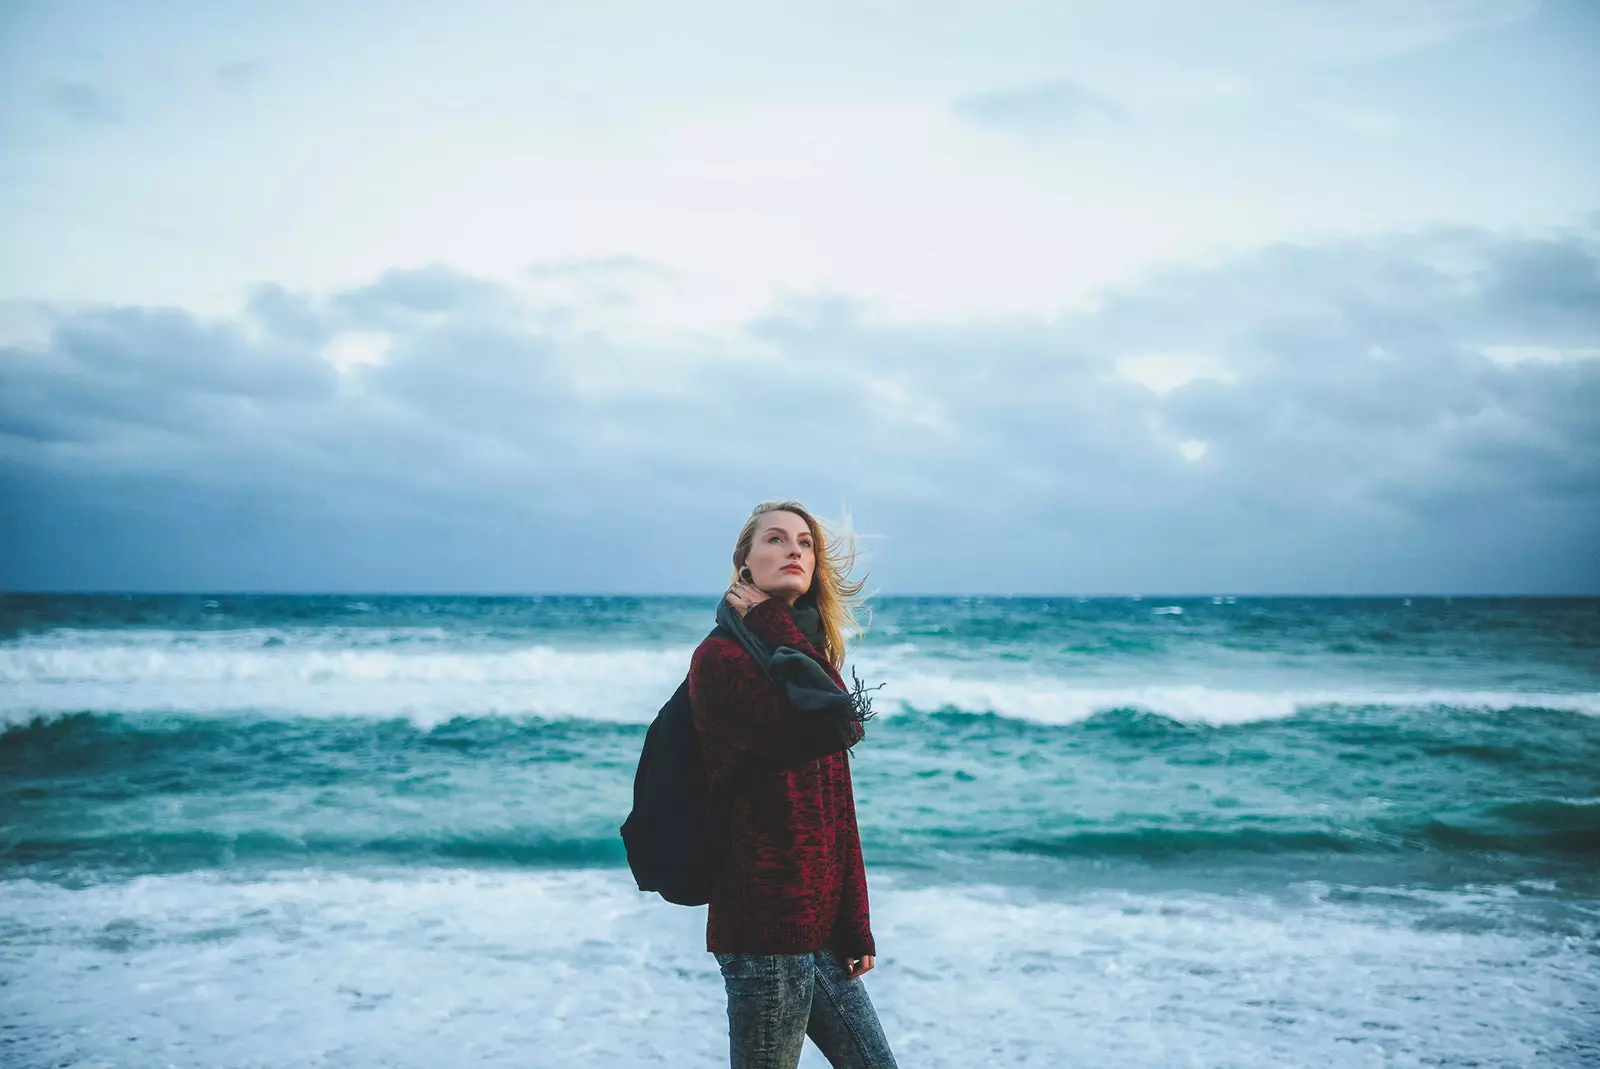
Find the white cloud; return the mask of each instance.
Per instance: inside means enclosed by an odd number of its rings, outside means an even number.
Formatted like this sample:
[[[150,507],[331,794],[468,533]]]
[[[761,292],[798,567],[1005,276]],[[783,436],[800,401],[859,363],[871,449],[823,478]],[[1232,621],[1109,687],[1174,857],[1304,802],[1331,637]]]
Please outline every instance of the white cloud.
[[[323,347],[321,355],[343,375],[350,375],[361,365],[380,365],[384,363],[392,343],[390,335],[381,331],[346,331],[335,336]]]
[[[1600,347],[1591,346],[1583,347],[1540,345],[1484,345],[1479,347],[1484,356],[1498,364],[1512,366],[1531,361],[1550,363],[1562,363],[1583,360],[1600,359]]]
[[[1162,353],[1143,353],[1118,359],[1114,365],[1117,373],[1124,378],[1138,383],[1160,395],[1196,380],[1209,379],[1225,382],[1236,381],[1236,376],[1223,361],[1211,355],[1174,352]]]
[[[837,3],[786,9],[692,2],[665,20],[634,3],[526,7],[464,2],[443,29],[417,6],[356,4],[310,16],[299,6],[152,14],[131,26],[77,8],[39,9],[13,23],[0,103],[8,138],[0,219],[9,254],[0,265],[0,299],[166,304],[222,315],[262,280],[322,292],[353,286],[393,266],[440,262],[513,286],[529,261],[595,261],[625,250],[675,272],[675,289],[636,275],[628,288],[589,287],[561,299],[638,301],[629,317],[675,328],[729,329],[788,293],[837,288],[914,319],[1050,313],[1149,268],[1286,239],[1314,240],[1453,217],[1491,226],[1543,223],[1591,208],[1596,172],[1582,109],[1562,62],[1526,65],[1527,100],[1498,88],[1509,75],[1456,55],[1480,34],[1515,33],[1537,8],[1521,1],[1338,5],[1225,0],[1208,4],[935,4],[917,11]],[[136,100],[114,129],[68,131],[31,113],[59,86],[87,87],[105,101]],[[1073,129],[1068,138],[997,138],[950,113],[952,99],[993,125]],[[1408,130],[1392,152],[1369,154],[1371,136],[1403,116]],[[101,56],[91,83],[75,67],[81,50]],[[1332,99],[1331,122],[1304,121]]]

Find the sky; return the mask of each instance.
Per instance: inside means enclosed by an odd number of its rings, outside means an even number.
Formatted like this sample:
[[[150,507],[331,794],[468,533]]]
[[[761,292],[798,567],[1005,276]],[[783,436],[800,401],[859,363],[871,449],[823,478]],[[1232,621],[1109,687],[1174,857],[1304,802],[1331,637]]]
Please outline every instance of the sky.
[[[1600,594],[1600,43],[1600,6],[1584,0],[1175,0],[872,3],[297,3],[36,3],[7,0],[0,21],[0,590],[715,594],[728,579],[734,535],[756,502],[793,497],[855,535],[869,594]]]

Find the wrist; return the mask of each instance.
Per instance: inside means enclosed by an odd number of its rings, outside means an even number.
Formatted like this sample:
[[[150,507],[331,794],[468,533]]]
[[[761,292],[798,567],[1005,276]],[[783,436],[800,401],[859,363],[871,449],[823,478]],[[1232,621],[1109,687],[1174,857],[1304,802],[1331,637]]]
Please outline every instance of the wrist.
[[[844,942],[844,952],[853,957],[876,956],[875,942],[870,933],[853,935]]]
[[[762,600],[755,603],[747,610],[747,614],[762,611],[770,611],[772,607],[782,603],[780,599],[769,595]]]

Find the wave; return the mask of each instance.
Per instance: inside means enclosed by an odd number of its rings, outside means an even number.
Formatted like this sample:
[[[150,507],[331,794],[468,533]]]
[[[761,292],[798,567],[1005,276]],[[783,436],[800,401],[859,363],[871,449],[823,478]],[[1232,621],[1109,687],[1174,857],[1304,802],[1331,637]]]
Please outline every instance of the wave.
[[[1208,828],[1138,827],[1079,831],[1056,837],[1017,837],[998,846],[999,850],[1061,858],[1136,858],[1146,860],[1180,860],[1195,855],[1259,854],[1313,855],[1411,852],[1433,850],[1451,853],[1504,854],[1532,857],[1592,856],[1600,852],[1600,806],[1561,800],[1539,800],[1491,806],[1467,817],[1431,818],[1409,823],[1323,828],[1313,826],[1278,829],[1232,826]]]
[[[1545,800],[1485,808],[1467,817],[1422,819],[1403,824],[1321,827],[1310,824],[1276,828],[1224,824],[1209,828],[1140,826],[1090,828],[1054,836],[995,837],[973,829],[924,828],[908,836],[903,829],[881,844],[869,825],[865,848],[889,866],[921,867],[924,851],[982,856],[1017,854],[1057,859],[1189,864],[1255,856],[1323,858],[1339,855],[1499,855],[1570,862],[1600,853],[1600,806]],[[200,828],[169,831],[144,828],[113,833],[20,837],[0,845],[0,867],[31,869],[91,868],[141,872],[171,872],[250,865],[454,865],[525,868],[617,868],[627,864],[620,837],[613,832],[589,836],[560,835],[534,828],[485,830],[481,832],[411,830],[362,834],[261,829],[225,831]]]
[[[1255,828],[1207,829],[1131,828],[1127,829],[1083,831],[1055,837],[1018,837],[995,846],[998,851],[1032,854],[1058,858],[1107,858],[1174,859],[1196,854],[1262,853],[1281,854],[1314,853],[1347,853],[1379,848],[1380,843],[1352,833],[1346,834],[1310,829],[1287,831],[1271,831]]]
[[[518,867],[613,867],[626,863],[620,836],[563,839],[536,832],[465,835],[445,833],[350,836],[323,834],[297,835],[261,830],[228,833],[203,830],[164,832],[146,830],[117,834],[21,839],[0,845],[0,864],[28,867],[89,866],[148,872],[169,872],[255,863],[362,862],[424,864],[481,864]]]
[[[114,714],[140,718],[247,719],[404,719],[423,731],[461,720],[502,719],[517,722],[584,721],[637,726],[647,724],[682,676],[607,678],[615,668],[594,666],[589,679],[575,679],[575,673],[539,684],[481,683],[421,688],[398,682],[328,683],[305,687],[159,685],[137,690],[89,683],[65,687],[14,687],[0,702],[0,731],[85,713]],[[874,709],[886,717],[941,715],[991,716],[1045,726],[1073,726],[1116,714],[1146,714],[1182,724],[1222,727],[1271,722],[1323,712],[1438,709],[1470,714],[1534,710],[1600,717],[1600,694],[1500,691],[1251,691],[1189,686],[1074,689],[1049,686],[924,679],[903,683],[900,689],[917,692],[891,701],[885,688]]]
[[[581,679],[593,674],[646,667],[683,672],[692,647],[640,647],[560,648],[548,644],[502,643],[450,644],[440,629],[336,633],[324,628],[304,636],[267,629],[206,634],[118,632],[114,641],[69,635],[0,646],[0,683],[202,684],[207,683],[313,684],[351,680],[411,683],[472,682],[543,682],[569,675]]]
[[[1308,721],[1287,732],[1274,725],[1237,732],[1196,731],[1157,717],[1113,715],[1089,725],[1043,729],[979,717],[901,721],[863,765],[864,831],[872,851],[914,866],[946,850],[988,864],[995,849],[1048,857],[1193,862],[1253,855],[1298,855],[1312,863],[1341,855],[1542,857],[1563,864],[1600,854],[1600,797],[1592,797],[1595,722],[1563,715],[1502,717],[1481,738],[1474,720],[1401,715],[1354,722]],[[618,826],[628,807],[640,726],[583,720],[525,723],[498,717],[459,720],[424,732],[404,722],[168,719],[79,714],[0,731],[0,866],[105,867],[156,871],[255,863],[440,863],[526,866],[622,864]],[[1238,797],[1212,807],[1192,789],[1206,783]],[[1360,786],[1342,785],[1357,770]]]
[[[163,718],[81,712],[12,725],[0,732],[0,797],[47,797],[69,784],[85,801],[112,802],[157,793],[213,792],[225,796],[247,791],[294,789],[309,776],[325,784],[367,781],[404,794],[428,790],[424,779],[447,757],[508,762],[632,769],[642,734],[642,726],[583,720],[516,720],[498,717],[453,720],[424,730],[405,721],[232,719],[215,717]]]
[[[227,640],[175,645],[170,641],[21,644],[0,648],[0,726],[79,711],[210,716],[256,713],[284,717],[404,717],[425,728],[465,715],[584,719],[647,723],[683,677],[692,650],[665,648],[558,649],[549,645],[453,648],[275,644],[266,631],[246,639],[235,631]]]
[[[0,726],[80,711],[191,716],[233,716],[407,718],[422,728],[461,717],[580,719],[640,724],[649,721],[686,672],[692,646],[576,646],[454,640],[440,628],[361,629],[320,627],[302,634],[279,629],[245,629],[221,632],[55,632],[0,646]],[[1047,724],[1073,724],[1115,710],[1141,710],[1188,723],[1223,725],[1279,720],[1323,707],[1445,707],[1463,710],[1551,709],[1600,716],[1600,692],[1320,687],[1257,689],[1203,684],[1116,682],[1092,686],[1009,662],[960,666],[921,656],[910,647],[893,647],[856,659],[863,677],[886,684],[875,707],[884,714],[960,711]]]
[[[1425,708],[1499,712],[1517,709],[1539,709],[1600,716],[1600,692],[1565,693],[1428,689],[1371,691],[1320,689],[1263,691],[1184,685],[1076,688],[1045,681],[1024,684],[955,679],[932,680],[916,679],[901,688],[901,711],[987,713],[1035,723],[1061,725],[1080,723],[1110,712],[1135,711],[1156,714],[1179,722],[1223,726],[1280,720],[1320,709]]]

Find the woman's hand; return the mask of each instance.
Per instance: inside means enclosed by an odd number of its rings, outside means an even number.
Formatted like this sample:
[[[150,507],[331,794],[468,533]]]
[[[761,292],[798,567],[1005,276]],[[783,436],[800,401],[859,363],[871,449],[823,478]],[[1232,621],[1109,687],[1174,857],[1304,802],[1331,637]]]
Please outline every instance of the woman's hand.
[[[725,597],[728,602],[738,614],[742,618],[753,606],[769,599],[769,595],[753,584],[745,582],[739,582],[730,588]]]
[[[867,955],[857,958],[845,956],[844,960],[848,970],[847,979],[852,980],[857,979],[875,966],[875,956]]]

